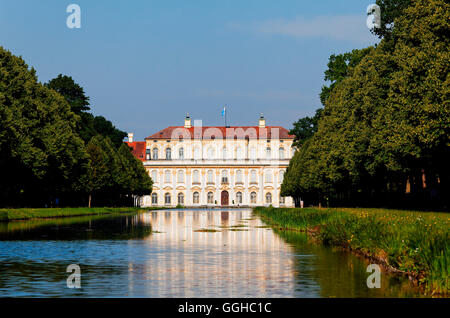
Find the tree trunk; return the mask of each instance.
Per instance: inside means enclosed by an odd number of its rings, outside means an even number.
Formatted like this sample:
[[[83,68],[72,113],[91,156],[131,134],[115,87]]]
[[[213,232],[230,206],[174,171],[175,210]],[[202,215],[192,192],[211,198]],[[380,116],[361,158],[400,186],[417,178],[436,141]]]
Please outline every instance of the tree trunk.
[[[300,197],[296,197],[292,198],[294,199],[294,204],[296,208],[300,207]]]
[[[91,206],[92,194],[89,194],[89,200],[88,207],[91,208]]]

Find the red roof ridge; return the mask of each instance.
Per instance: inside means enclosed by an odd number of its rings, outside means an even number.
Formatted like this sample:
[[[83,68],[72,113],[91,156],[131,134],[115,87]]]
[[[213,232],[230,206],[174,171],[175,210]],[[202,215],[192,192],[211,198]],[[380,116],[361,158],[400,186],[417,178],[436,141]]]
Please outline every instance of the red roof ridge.
[[[227,129],[239,129],[237,128],[246,129],[255,129],[257,137],[261,137],[260,136],[261,129],[264,132],[262,136],[265,138],[272,138],[271,129],[276,128],[280,129],[279,139],[294,139],[295,135],[290,135],[288,130],[281,126],[266,126],[262,128],[258,126],[201,126],[202,130],[202,137],[206,129],[219,129],[224,137],[227,135]],[[193,132],[197,132],[196,127],[186,128],[183,126],[169,126],[165,128],[148,137],[145,138],[145,140],[150,139],[170,139],[174,130],[177,129],[181,129],[188,132],[191,137],[195,137]]]

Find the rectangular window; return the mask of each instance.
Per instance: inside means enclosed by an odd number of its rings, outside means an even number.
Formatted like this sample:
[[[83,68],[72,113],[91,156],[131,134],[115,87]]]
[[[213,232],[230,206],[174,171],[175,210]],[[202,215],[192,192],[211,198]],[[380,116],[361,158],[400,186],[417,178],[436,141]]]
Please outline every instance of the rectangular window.
[[[257,182],[257,172],[253,170],[252,172],[251,170],[251,183],[256,184]]]
[[[236,173],[236,182],[237,184],[241,184],[243,183],[242,176],[242,171],[240,170],[239,169]]]
[[[170,171],[166,171],[165,174],[165,183],[170,183],[171,181],[171,173]]]
[[[200,184],[200,174],[198,170],[195,170],[193,173],[193,183],[196,184]]]
[[[212,170],[209,170],[207,174],[207,181],[209,184],[213,184],[214,182],[214,174]]]

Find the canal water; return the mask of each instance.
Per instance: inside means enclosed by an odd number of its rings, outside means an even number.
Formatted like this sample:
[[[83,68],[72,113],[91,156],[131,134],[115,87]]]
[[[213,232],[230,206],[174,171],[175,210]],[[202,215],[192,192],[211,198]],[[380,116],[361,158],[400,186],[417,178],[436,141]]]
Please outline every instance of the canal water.
[[[137,214],[81,217],[0,223],[0,297],[339,297],[420,297],[418,291],[414,289],[406,278],[381,272],[381,289],[371,289],[367,287],[367,262],[349,253],[314,244],[304,234],[276,231],[269,227],[249,210],[163,210]],[[67,267],[72,264],[79,265],[81,273],[81,289],[67,288]]]

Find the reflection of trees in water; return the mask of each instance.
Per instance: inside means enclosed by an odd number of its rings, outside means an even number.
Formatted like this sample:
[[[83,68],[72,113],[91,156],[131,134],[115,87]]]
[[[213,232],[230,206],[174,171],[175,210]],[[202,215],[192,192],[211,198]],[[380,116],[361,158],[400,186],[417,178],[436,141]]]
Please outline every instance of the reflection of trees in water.
[[[108,289],[113,276],[120,276],[126,274],[128,269],[127,265],[117,265],[112,266],[104,265],[96,265],[80,264],[75,260],[43,262],[27,260],[22,262],[11,262],[3,263],[0,267],[0,297],[3,293],[8,296],[14,295],[23,297],[40,295],[42,297],[49,297],[74,296],[76,297],[85,296],[90,284],[95,283],[100,290],[106,295],[108,294]],[[72,263],[81,265],[81,277],[82,289],[68,289],[66,283],[68,277],[71,273],[66,272],[67,266]],[[10,287],[13,286],[13,295],[11,292]]]
[[[21,296],[28,293],[50,295],[63,292],[65,296],[77,296],[80,291],[66,289],[66,266],[73,263],[82,266],[83,295],[102,296],[124,296],[128,295],[160,297],[210,296],[214,297],[249,296],[304,297],[308,296],[365,297],[387,296],[391,297],[415,295],[408,281],[383,274],[382,290],[369,290],[365,282],[369,274],[365,272],[367,263],[349,253],[336,251],[322,245],[309,242],[305,233],[285,232],[263,228],[261,220],[253,217],[250,211],[240,213],[220,211],[190,211],[186,210],[101,216],[88,216],[62,219],[34,220],[0,224],[0,240],[6,232],[10,240],[56,240],[44,242],[3,242],[6,249],[12,252],[0,266],[0,294],[8,293],[7,286],[14,286],[13,294]],[[235,232],[230,230],[234,226],[241,227],[243,220],[247,220],[248,232]],[[222,231],[217,233],[198,233],[194,231],[201,228],[216,228]],[[114,243],[113,240],[139,239],[149,237],[148,241]],[[69,240],[107,239],[112,241],[90,242],[86,241],[74,242]],[[151,235],[151,223],[154,229],[165,233]],[[15,251],[9,248],[14,245]]]
[[[151,234],[151,225],[143,223],[136,213],[130,213],[130,214],[91,216],[61,218],[49,219],[39,219],[23,221],[16,221],[5,223],[0,223],[0,240],[94,240],[106,240],[115,239],[120,240],[145,238]]]
[[[369,289],[366,283],[367,279],[371,273],[365,272],[369,262],[346,251],[340,250],[309,242],[306,234],[295,232],[274,230],[274,232],[292,246],[296,255],[310,255],[313,257],[295,257],[294,264],[298,281],[301,283],[308,279],[313,279],[320,285],[320,296],[325,297],[415,297],[420,296],[418,292],[412,285],[407,278],[400,276],[382,272],[381,277],[381,289]]]

